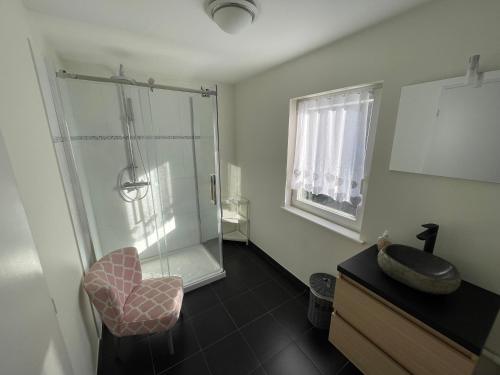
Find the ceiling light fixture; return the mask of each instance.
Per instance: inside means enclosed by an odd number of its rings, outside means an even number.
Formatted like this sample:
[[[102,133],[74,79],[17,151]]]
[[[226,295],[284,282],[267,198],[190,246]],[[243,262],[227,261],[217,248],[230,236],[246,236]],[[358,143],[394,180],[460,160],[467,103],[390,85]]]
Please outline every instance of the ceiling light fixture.
[[[253,0],[213,0],[208,3],[207,10],[209,15],[218,26],[224,31],[230,34],[235,34],[251,24],[255,19],[258,12],[258,8]]]

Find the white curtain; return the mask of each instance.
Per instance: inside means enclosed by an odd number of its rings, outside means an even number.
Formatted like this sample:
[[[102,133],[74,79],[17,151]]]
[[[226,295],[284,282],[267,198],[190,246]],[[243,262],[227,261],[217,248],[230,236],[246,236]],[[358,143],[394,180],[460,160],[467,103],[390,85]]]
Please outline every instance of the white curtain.
[[[313,194],[324,194],[339,202],[349,202],[357,206],[362,202],[361,186],[365,171],[365,163],[368,135],[373,104],[373,91],[367,88],[346,93],[321,96],[299,101],[297,115],[297,130],[292,185],[292,189],[298,190],[302,189]]]

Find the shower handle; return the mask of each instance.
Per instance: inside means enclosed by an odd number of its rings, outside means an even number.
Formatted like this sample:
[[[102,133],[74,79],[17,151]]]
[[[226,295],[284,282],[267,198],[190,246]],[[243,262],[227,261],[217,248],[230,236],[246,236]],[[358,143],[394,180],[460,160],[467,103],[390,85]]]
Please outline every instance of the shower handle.
[[[211,174],[209,175],[210,181],[210,198],[211,202],[215,205],[217,204],[216,183],[216,176],[215,174]]]

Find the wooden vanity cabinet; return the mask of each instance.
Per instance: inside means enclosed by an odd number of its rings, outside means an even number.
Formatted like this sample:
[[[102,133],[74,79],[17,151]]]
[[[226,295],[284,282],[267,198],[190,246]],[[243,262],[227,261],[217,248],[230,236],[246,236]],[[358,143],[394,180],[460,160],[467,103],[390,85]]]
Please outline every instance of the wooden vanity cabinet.
[[[329,339],[352,363],[366,375],[470,375],[474,372],[479,356],[500,308],[500,296],[465,281],[456,292],[445,296],[430,295],[412,289],[391,279],[380,270],[376,262],[377,249],[375,245],[338,265],[339,277],[336,283]]]
[[[370,292],[347,277],[341,275],[336,284],[334,307],[329,338],[331,342],[359,368],[364,374],[397,375],[401,374],[430,375],[468,375],[473,373],[478,357],[466,349],[452,342],[429,327],[408,315],[390,303]]]

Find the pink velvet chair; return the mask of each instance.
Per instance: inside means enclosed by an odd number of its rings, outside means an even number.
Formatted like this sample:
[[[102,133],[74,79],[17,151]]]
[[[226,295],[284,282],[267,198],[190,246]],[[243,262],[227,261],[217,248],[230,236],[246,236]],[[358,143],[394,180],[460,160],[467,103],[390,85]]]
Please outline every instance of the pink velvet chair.
[[[96,262],[85,275],[84,282],[84,287],[94,305],[100,314],[103,322],[112,334],[117,337],[156,333],[169,330],[174,326],[179,317],[183,299],[183,283],[181,277],[167,277],[142,280],[141,268],[137,250],[132,247],[120,249],[108,254]],[[169,338],[169,351],[173,355],[173,342],[171,332]]]

